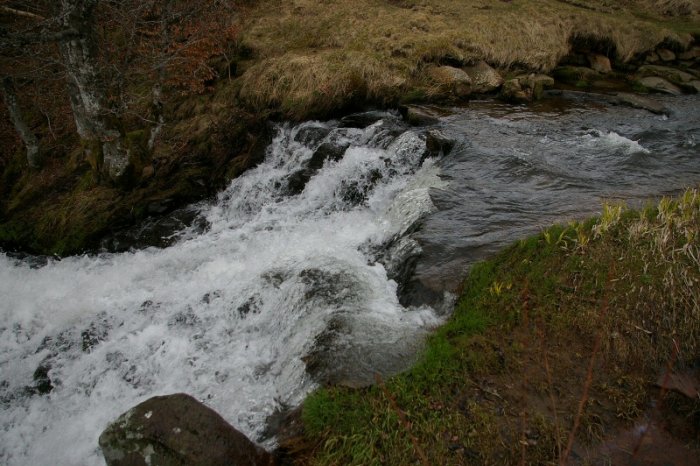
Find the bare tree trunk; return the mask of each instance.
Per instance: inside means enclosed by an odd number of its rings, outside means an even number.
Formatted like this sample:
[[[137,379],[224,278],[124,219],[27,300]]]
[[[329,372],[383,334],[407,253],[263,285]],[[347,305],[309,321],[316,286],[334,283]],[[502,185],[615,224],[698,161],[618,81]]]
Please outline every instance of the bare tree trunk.
[[[129,162],[129,155],[123,142],[123,136],[118,126],[118,118],[110,112],[106,102],[105,81],[102,77],[98,67],[97,42],[95,35],[95,8],[100,0],[61,0],[64,26],[68,30],[76,31],[77,35],[61,42],[60,49],[69,80],[68,90],[78,132],[83,142],[88,158],[94,160],[95,167],[114,179],[119,178],[125,171]]]
[[[2,89],[5,103],[14,126],[17,132],[20,136],[25,145],[27,153],[27,159],[28,163],[31,168],[38,168],[40,164],[39,157],[39,143],[36,137],[32,132],[22,117],[13,81],[9,76],[2,79]]]

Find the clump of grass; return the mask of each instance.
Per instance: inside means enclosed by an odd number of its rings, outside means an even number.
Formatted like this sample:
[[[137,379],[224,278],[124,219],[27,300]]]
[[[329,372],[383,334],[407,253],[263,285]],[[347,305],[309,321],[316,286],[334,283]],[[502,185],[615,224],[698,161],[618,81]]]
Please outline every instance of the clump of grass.
[[[309,397],[303,407],[306,452],[302,464],[488,464],[554,464],[565,460],[572,450],[581,453],[580,445],[592,446],[641,415],[657,394],[650,388],[667,361],[689,362],[700,356],[700,261],[700,189],[690,189],[676,199],[663,198],[656,206],[635,211],[618,204],[604,206],[601,216],[587,221],[554,226],[533,237],[523,239],[490,260],[473,266],[451,320],[428,339],[422,359],[412,370],[383,382],[382,386],[358,390],[339,387],[321,389]]]

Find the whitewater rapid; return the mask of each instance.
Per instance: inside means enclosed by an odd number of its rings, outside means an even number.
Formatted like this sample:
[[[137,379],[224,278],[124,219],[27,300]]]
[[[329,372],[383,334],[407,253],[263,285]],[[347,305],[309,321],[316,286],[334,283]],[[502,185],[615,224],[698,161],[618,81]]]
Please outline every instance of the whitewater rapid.
[[[364,129],[338,127],[338,122],[280,126],[261,164],[234,181],[213,203],[200,206],[199,216],[208,226],[205,232],[183,229],[172,247],[67,258],[34,264],[0,254],[0,461],[4,465],[104,465],[96,440],[103,429],[123,411],[154,395],[185,392],[204,402],[249,436],[259,439],[265,428],[265,419],[277,410],[297,405],[316,383],[307,373],[305,360],[314,353],[321,375],[335,380],[405,367],[419,347],[424,333],[443,319],[430,307],[404,308],[397,299],[397,283],[389,277],[380,251],[406,241],[419,220],[434,209],[428,190],[444,185],[433,159],[426,158],[425,135],[409,130],[397,131],[398,117],[387,113],[384,119]],[[340,160],[327,159],[318,171],[307,171],[315,150],[324,142],[342,148]],[[306,168],[308,179],[302,189],[290,190],[290,179]],[[316,347],[321,335],[325,347]]]

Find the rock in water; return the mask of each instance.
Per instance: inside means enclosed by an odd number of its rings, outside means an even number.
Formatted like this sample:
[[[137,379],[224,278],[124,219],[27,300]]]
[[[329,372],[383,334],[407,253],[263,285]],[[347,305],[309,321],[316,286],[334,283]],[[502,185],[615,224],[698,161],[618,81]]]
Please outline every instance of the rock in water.
[[[153,397],[123,414],[102,433],[98,440],[108,466],[256,466],[260,465],[271,466],[275,464],[273,457],[229,424],[217,413],[186,394],[173,394],[173,395]]]

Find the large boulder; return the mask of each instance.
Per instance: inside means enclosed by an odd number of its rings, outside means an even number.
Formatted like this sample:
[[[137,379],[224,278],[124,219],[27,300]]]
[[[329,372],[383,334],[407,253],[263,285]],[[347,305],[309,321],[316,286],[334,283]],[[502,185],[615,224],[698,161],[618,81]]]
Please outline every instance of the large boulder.
[[[484,61],[480,61],[473,66],[468,67],[464,70],[471,80],[472,86],[472,92],[477,93],[489,93],[498,89],[502,86],[504,81],[501,75]]]
[[[428,72],[430,79],[440,86],[444,90],[449,92],[460,98],[468,96],[472,91],[472,80],[464,70],[449,66],[441,66],[430,68]]]
[[[256,466],[260,465],[271,466],[275,464],[273,457],[229,424],[215,412],[185,393],[154,397],[140,404],[123,414],[102,433],[98,440],[108,466]]]

